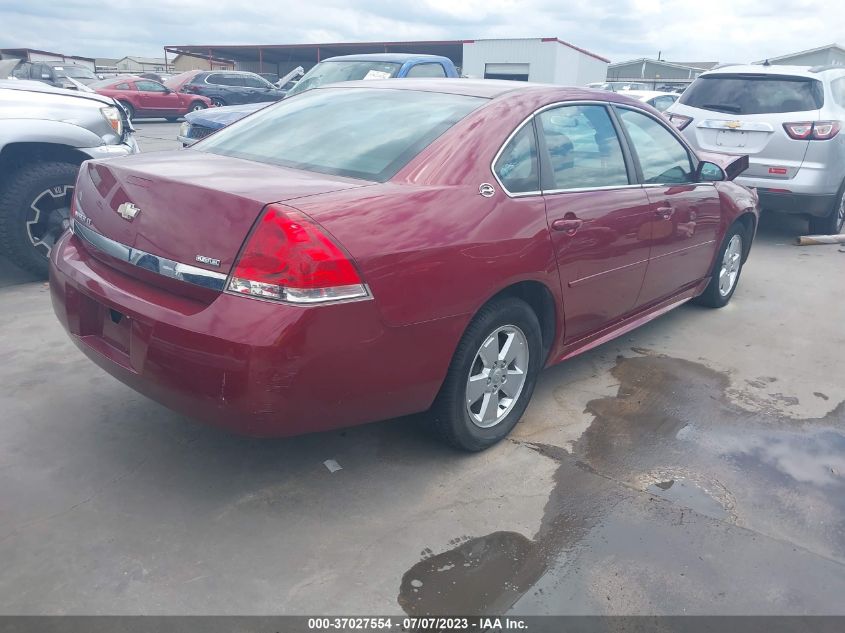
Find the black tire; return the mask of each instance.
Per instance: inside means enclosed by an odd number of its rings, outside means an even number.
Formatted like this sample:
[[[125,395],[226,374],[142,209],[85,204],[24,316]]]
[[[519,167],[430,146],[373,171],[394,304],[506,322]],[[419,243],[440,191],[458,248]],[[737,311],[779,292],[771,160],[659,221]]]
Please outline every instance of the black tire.
[[[845,183],[843,183],[838,193],[829,215],[825,217],[811,217],[809,229],[811,234],[818,235],[834,235],[842,233],[845,228]]]
[[[492,301],[481,309],[468,326],[459,343],[449,367],[447,375],[431,411],[434,417],[434,429],[441,438],[455,447],[467,451],[482,451],[506,437],[522,416],[531,398],[540,371],[545,362],[540,326],[537,316],[527,303],[515,297],[505,297]],[[523,333],[528,345],[528,359],[523,386],[506,413],[492,426],[484,428],[476,424],[470,416],[467,403],[467,385],[478,353],[483,343],[498,329],[507,326],[516,327]]]
[[[128,120],[132,121],[135,117],[135,111],[133,106],[129,102],[123,101],[119,101],[120,104],[124,109],[126,113]]]
[[[227,105],[225,101],[219,98],[215,97],[214,97],[210,99],[212,100],[212,102],[215,107],[224,107]]]
[[[189,112],[195,112],[204,109],[206,109],[206,105],[200,101],[196,101],[191,103],[189,110]]]
[[[79,166],[71,163],[57,162],[30,163],[20,167],[6,178],[0,192],[0,248],[15,264],[44,278],[48,276],[48,256],[54,242],[64,232]]]
[[[747,252],[749,248],[747,230],[743,224],[736,222],[729,229],[718,252],[710,278],[710,282],[704,292],[693,300],[697,304],[713,308],[722,308],[730,301],[738,285]],[[740,249],[741,253],[738,263],[738,269],[732,285],[727,293],[723,293],[720,289],[720,279],[726,251],[736,235],[741,240]]]

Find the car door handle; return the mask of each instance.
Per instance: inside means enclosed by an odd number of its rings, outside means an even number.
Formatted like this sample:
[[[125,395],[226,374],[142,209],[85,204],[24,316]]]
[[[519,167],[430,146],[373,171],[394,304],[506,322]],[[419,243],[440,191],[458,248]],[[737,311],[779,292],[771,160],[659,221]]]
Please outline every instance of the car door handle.
[[[582,220],[575,218],[568,218],[564,219],[559,219],[552,222],[551,226],[553,230],[559,231],[563,231],[571,235],[575,233],[583,224]]]
[[[674,213],[674,208],[670,207],[660,207],[655,210],[655,216],[661,219],[667,219],[671,218]]]

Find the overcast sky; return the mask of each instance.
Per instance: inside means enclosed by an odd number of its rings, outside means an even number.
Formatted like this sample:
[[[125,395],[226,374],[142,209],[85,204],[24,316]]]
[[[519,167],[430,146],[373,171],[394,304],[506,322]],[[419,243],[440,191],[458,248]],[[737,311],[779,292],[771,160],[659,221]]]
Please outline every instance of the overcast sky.
[[[26,47],[92,57],[163,56],[163,45],[198,44],[263,44],[505,37],[557,37],[616,61],[640,57],[656,57],[660,50],[665,60],[745,62],[830,44],[840,38],[845,45],[845,4],[840,0],[792,0],[775,4],[769,0],[597,0],[573,3],[556,0],[288,0],[58,0],[52,1],[0,0],[0,47]]]

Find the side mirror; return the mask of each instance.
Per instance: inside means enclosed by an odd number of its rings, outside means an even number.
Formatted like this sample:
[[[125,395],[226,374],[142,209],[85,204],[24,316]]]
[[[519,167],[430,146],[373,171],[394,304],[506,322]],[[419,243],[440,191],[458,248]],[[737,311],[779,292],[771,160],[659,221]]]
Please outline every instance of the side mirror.
[[[702,182],[715,182],[727,180],[724,170],[717,164],[705,160],[700,162],[697,169],[697,181]]]

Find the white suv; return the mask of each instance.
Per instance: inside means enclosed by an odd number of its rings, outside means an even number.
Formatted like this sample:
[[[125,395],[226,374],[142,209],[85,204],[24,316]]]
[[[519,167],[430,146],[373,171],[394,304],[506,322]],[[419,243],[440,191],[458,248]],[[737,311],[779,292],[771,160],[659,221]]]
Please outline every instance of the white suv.
[[[753,65],[737,65],[719,68],[704,73],[691,84],[676,103],[665,113],[696,149],[749,156],[751,166],[735,181],[758,190],[762,210],[809,215],[812,233],[833,234],[841,232],[845,223],[845,132],[839,133],[845,122],[845,66],[812,67]]]

